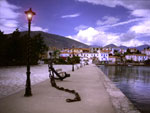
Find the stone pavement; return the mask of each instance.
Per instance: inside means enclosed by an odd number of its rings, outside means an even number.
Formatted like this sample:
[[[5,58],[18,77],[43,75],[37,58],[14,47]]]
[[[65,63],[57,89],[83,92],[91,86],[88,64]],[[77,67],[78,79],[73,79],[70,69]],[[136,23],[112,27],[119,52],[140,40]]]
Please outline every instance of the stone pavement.
[[[26,66],[10,66],[8,67],[4,67],[2,68],[1,66],[0,71],[0,98],[2,98],[6,96],[10,95],[19,91],[25,88],[26,78]],[[42,65],[31,66],[31,77],[30,75],[31,80],[31,84],[33,85],[43,81],[49,78],[48,67],[48,65],[46,64]],[[70,71],[72,69],[72,65],[55,65],[53,66],[57,69],[58,68],[62,68],[63,71]],[[76,65],[75,68],[76,70]]]
[[[74,71],[75,72],[68,71],[71,75],[71,77],[63,81],[57,81],[57,84],[66,88],[73,89],[75,89],[80,95],[82,100],[80,102],[68,103],[64,100],[67,98],[72,98],[75,96],[73,95],[56,89],[52,87],[51,86],[49,80],[47,80],[32,86],[32,92],[33,96],[31,97],[24,97],[24,90],[14,94],[0,99],[0,113],[52,113],[115,113],[115,109],[114,109],[109,96],[106,90],[102,81],[99,77],[99,72],[97,71],[97,67],[94,65],[88,65],[84,67]]]
[[[65,99],[74,97],[74,95],[56,89],[52,87],[51,86],[49,79],[39,83],[32,86],[32,92],[33,96],[31,97],[24,97],[24,90],[20,91],[19,92],[6,97],[1,98],[0,101],[0,113],[53,113],[139,113],[123,94],[112,83],[103,73],[103,72],[94,65],[87,65],[73,72],[69,71],[68,74],[69,72],[72,76],[68,78],[63,81],[57,81],[57,84],[62,87],[76,90],[80,95],[82,100],[78,102],[70,103],[66,103]]]

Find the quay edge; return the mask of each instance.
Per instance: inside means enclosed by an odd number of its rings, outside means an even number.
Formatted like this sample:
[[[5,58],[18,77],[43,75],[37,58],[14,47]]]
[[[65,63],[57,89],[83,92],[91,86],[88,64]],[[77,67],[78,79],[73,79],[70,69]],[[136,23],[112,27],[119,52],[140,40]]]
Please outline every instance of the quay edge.
[[[116,111],[116,113],[141,113],[133,104],[121,91],[120,89],[115,86],[115,85],[103,72],[97,67],[101,76],[100,75],[100,79],[101,79],[105,80],[103,82],[104,86],[106,89],[106,90],[108,93],[112,102],[113,106]]]

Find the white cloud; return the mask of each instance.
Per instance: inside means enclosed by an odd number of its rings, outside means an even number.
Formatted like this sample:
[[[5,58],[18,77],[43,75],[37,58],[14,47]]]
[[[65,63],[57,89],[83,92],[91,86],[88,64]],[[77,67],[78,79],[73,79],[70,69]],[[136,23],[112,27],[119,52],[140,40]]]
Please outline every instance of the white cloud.
[[[144,9],[142,8],[146,9],[150,9],[149,5],[150,7],[150,1],[148,0],[77,0],[80,2],[86,2],[91,3],[95,5],[102,5],[110,7],[122,6],[126,8],[134,10],[132,9]]]
[[[133,39],[125,42],[121,42],[121,45],[124,45],[129,47],[134,46],[138,46],[146,44],[150,45],[150,42],[137,40],[138,39]]]
[[[149,13],[150,15],[150,9],[135,9],[137,10],[133,10],[131,13],[131,15],[138,17],[150,17]]]
[[[136,33],[137,34],[143,34],[150,35],[150,20],[148,19],[138,24],[131,27],[130,30],[131,31]]]
[[[102,19],[104,20],[99,20],[95,23],[98,25],[111,25],[116,23],[121,19],[114,17],[104,16]]]
[[[80,25],[76,27],[75,26],[74,30],[77,31],[83,30],[89,27],[84,25]]]
[[[79,31],[76,35],[72,36],[68,36],[68,38],[71,38],[87,44],[90,45],[99,45],[101,46],[106,45],[111,43],[115,43],[116,44],[119,37],[117,35],[109,33],[106,33],[103,31],[98,30],[92,27],[90,27],[84,30],[79,30]]]
[[[18,27],[18,23],[17,18],[18,18],[20,14],[21,13],[17,12],[17,9],[21,8],[19,7],[14,5],[7,2],[7,0],[1,0],[0,3],[0,30],[4,31],[4,33],[11,33]]]
[[[78,13],[74,13],[76,14],[64,15],[60,17],[62,18],[74,18],[80,16],[80,14]]]
[[[118,4],[120,4],[120,1],[118,0],[119,1],[115,0],[77,0],[81,2],[86,2],[91,3],[95,5],[104,5],[110,7],[114,7]]]
[[[45,29],[41,27],[37,26],[31,26],[31,30],[34,31],[39,31],[48,32],[48,29],[46,27]]]
[[[129,32],[120,34],[120,41],[123,42],[127,42],[136,38],[136,34],[133,32],[127,31]]]
[[[143,20],[143,18],[136,18],[134,19],[133,19],[121,22],[117,23],[112,25],[112,27],[114,27],[127,24],[134,22]]]
[[[2,19],[0,19],[0,25],[2,25],[6,27],[11,27],[11,28],[15,27],[16,28],[18,24],[19,23],[15,20]]]
[[[0,18],[11,19],[16,19],[19,15],[19,13],[14,10],[16,10],[20,8],[16,6],[9,3],[5,0],[1,0],[0,3]]]
[[[97,29],[102,30],[104,31],[112,28],[113,27],[115,27],[128,24],[135,22],[140,22],[146,19],[142,18],[138,18],[132,19],[126,21],[120,22],[117,23],[117,21],[121,20],[117,18],[112,21],[108,22],[107,23],[108,23],[110,24],[106,24],[106,23],[106,20],[102,21],[101,22],[101,26],[98,26]],[[99,24],[98,23],[98,25],[99,25]]]
[[[39,26],[34,25],[36,24],[31,24],[31,31],[39,31],[48,32],[48,29],[47,28],[43,28]],[[23,29],[25,28],[28,29],[28,25],[26,24]]]
[[[124,7],[130,10],[131,15],[136,17],[136,18],[121,22],[119,22],[120,20],[119,18],[113,17],[107,17],[109,16],[103,17],[100,21],[99,19],[96,23],[98,26],[94,28],[91,29],[90,27],[83,30],[79,30],[79,31],[76,35],[72,36],[73,38],[85,43],[95,45],[101,45],[103,46],[112,43],[117,45],[136,46],[144,44],[150,44],[150,41],[144,41],[139,40],[140,36],[150,36],[150,20],[149,16],[150,12],[150,0],[77,0],[80,2],[87,2],[96,5],[103,5],[109,7],[123,6]],[[110,27],[115,27],[128,24],[132,25],[131,23],[135,24],[125,33],[117,33],[119,34],[114,33],[110,33],[105,30],[110,29],[112,28]],[[95,33],[96,31],[96,35]]]
[[[119,46],[120,45],[131,46],[135,46],[135,45],[137,46],[145,44],[150,44],[150,41],[142,41],[138,40],[137,36],[139,36],[136,33],[129,31],[126,33],[118,34],[106,32],[102,30],[95,28],[91,27],[87,27],[89,28],[83,30],[79,30],[77,34],[72,36],[67,36],[67,37],[84,43],[90,45],[95,45],[104,46],[110,44],[114,44]]]

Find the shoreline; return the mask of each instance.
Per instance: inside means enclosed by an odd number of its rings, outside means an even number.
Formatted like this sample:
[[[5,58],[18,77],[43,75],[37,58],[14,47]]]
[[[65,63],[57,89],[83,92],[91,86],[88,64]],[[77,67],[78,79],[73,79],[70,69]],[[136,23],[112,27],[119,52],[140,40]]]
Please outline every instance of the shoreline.
[[[120,89],[116,87],[114,83],[103,73],[101,69],[97,67],[100,73],[100,74],[104,81],[103,83],[106,89],[106,90],[108,93],[112,102],[114,109],[115,107],[116,113],[141,113],[133,104],[124,94]]]

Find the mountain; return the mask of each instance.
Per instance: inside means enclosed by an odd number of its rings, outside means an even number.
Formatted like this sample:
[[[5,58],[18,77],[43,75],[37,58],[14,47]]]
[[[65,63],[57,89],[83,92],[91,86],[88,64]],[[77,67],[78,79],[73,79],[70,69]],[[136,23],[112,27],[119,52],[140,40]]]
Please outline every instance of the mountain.
[[[91,48],[98,48],[102,46],[94,45],[90,45]]]
[[[123,46],[119,46],[119,48],[126,49],[129,47]]]
[[[67,37],[57,35],[44,32],[40,31],[32,31],[31,33],[31,37],[38,34],[41,34],[42,37],[44,37],[44,41],[48,47],[64,48],[72,48],[73,45],[75,48],[89,48],[89,46],[80,42],[73,40],[69,38],[65,38]],[[21,32],[21,35],[23,35],[27,34],[27,31],[23,31],[25,32]]]
[[[117,46],[113,44],[110,44],[103,47],[109,47],[113,48],[117,47]]]
[[[144,50],[144,48],[150,47],[150,45],[142,45],[137,47],[136,47],[139,51]]]
[[[135,48],[139,50],[140,51],[144,50],[144,48],[150,47],[150,45],[145,45],[147,44],[135,47],[131,46],[133,47],[121,46],[117,46],[113,44],[109,44],[109,45],[103,47],[113,47],[111,48],[115,47],[114,48],[116,47],[125,49],[130,48]]]

